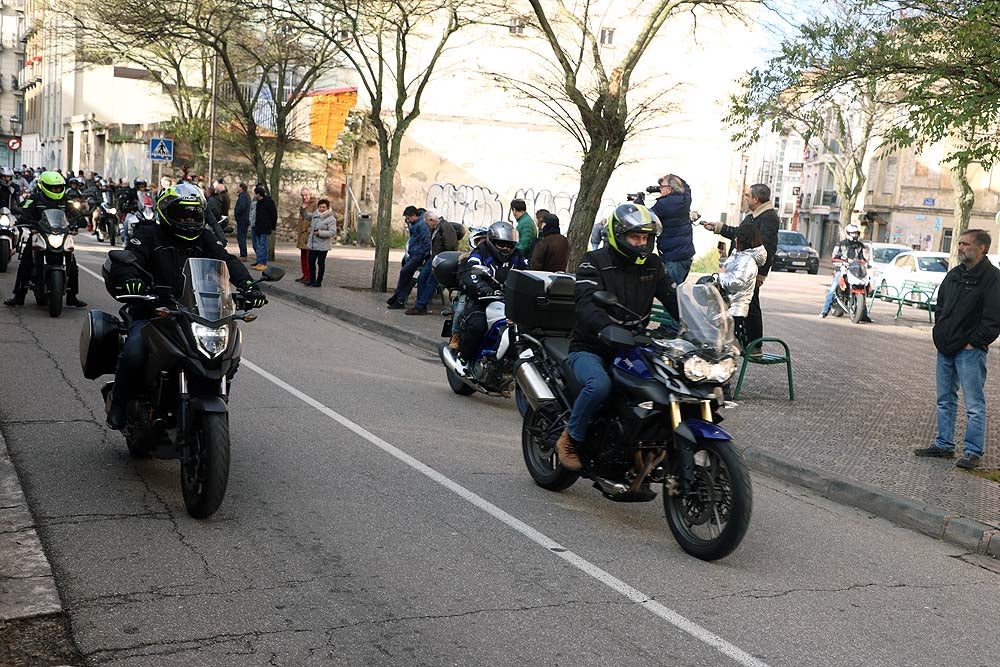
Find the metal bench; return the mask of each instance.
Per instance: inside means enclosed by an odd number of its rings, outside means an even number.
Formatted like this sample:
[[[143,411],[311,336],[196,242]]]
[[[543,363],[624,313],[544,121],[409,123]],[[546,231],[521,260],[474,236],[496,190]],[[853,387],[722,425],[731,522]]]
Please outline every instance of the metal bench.
[[[762,337],[746,343],[742,339],[740,343],[743,348],[743,361],[738,379],[733,395],[733,400],[738,400],[746,372],[750,364],[765,365],[773,365],[782,364],[786,365],[789,399],[794,401],[794,392],[792,363],[789,346],[783,340],[772,337]],[[782,348],[783,354],[764,350],[764,343],[776,344]],[[748,351],[760,348],[762,354],[758,356],[752,356]],[[770,345],[771,349],[774,349],[775,345]]]
[[[873,292],[872,305],[878,299],[897,304],[897,311],[893,319],[899,319],[903,306],[909,306],[928,310],[928,322],[933,324],[933,317],[939,284],[905,279],[902,286],[899,290],[887,285],[885,291],[880,287]]]

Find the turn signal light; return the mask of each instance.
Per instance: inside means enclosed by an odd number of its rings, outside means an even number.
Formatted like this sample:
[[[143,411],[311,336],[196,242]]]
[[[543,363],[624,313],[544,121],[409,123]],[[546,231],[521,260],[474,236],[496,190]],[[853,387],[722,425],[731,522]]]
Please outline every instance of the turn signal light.
[[[241,317],[242,321],[247,322],[251,322],[256,320],[257,319],[257,315],[253,314],[246,314]]]
[[[169,317],[170,313],[169,309],[165,307],[160,307],[155,309],[154,313],[159,317],[164,318]]]

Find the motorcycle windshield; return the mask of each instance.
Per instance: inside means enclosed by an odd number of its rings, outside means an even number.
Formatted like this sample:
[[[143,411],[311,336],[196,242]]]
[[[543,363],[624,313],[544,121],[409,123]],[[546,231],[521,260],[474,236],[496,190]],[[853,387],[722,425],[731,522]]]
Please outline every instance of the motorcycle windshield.
[[[66,230],[68,224],[65,212],[58,209],[49,209],[44,211],[41,223],[43,230],[48,233],[55,233]]]
[[[708,284],[683,283],[677,286],[677,295],[679,311],[682,326],[680,337],[692,343],[700,349],[712,351],[716,353],[724,353],[732,346],[734,338],[734,324],[721,293],[714,285]]]
[[[854,277],[858,279],[864,279],[867,274],[867,270],[865,266],[862,262],[858,261],[853,261],[850,265],[848,270],[850,274]]]
[[[208,320],[218,320],[231,315],[235,312],[235,308],[227,265],[223,261],[204,258],[190,258],[186,261],[183,271],[184,285],[179,302],[185,310]]]

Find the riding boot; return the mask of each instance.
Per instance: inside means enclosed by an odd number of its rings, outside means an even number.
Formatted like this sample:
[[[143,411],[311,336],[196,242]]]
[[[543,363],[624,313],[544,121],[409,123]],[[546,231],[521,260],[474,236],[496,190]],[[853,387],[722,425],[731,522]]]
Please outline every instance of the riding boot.
[[[575,444],[569,434],[567,429],[560,436],[556,443],[556,451],[561,465],[568,470],[577,471],[582,468],[582,463],[577,453]]]
[[[15,291],[12,296],[4,301],[4,305],[13,307],[14,306],[19,306],[24,305],[25,301],[26,291]]]
[[[76,293],[67,291],[66,296],[65,302],[67,306],[76,307],[82,308],[87,306],[87,303],[83,301],[78,298]]]

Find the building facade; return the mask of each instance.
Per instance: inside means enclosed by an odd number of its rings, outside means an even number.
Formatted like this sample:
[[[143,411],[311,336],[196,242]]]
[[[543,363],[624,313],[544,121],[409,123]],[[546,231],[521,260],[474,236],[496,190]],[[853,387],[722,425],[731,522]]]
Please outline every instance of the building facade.
[[[24,115],[24,94],[20,87],[19,73],[23,67],[25,50],[24,38],[25,30],[24,0],[0,0],[0,166],[20,167],[22,123]]]

